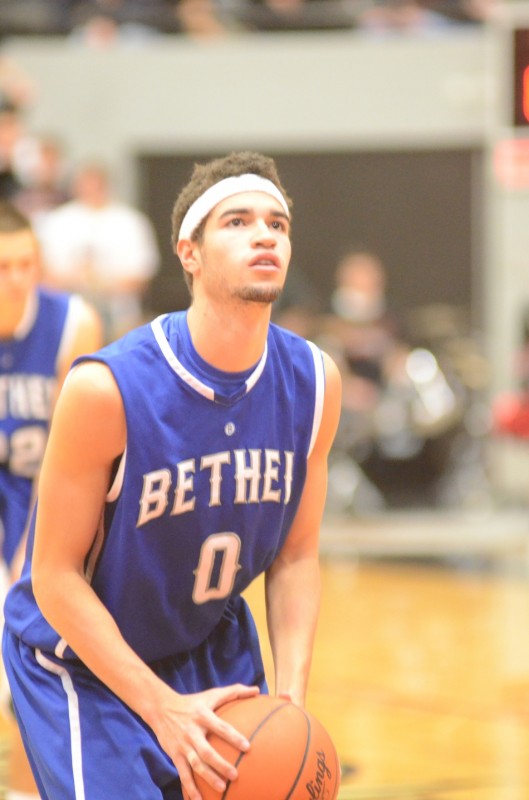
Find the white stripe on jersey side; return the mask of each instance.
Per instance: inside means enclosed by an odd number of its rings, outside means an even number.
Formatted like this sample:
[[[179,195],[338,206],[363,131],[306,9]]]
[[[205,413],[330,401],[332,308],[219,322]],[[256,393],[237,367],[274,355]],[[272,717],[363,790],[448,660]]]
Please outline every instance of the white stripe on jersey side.
[[[307,341],[312,353],[314,359],[315,373],[315,402],[312,431],[307,458],[309,457],[314,446],[320,427],[323,411],[325,387],[325,375],[323,359],[323,355],[321,351],[314,343]]]
[[[37,662],[47,671],[55,674],[60,678],[67,697],[71,742],[72,771],[74,783],[75,800],[85,800],[85,792],[82,768],[82,758],[81,733],[78,697],[70,676],[66,669],[50,660],[38,649],[35,652]]]
[[[83,301],[80,295],[72,295],[69,300],[67,312],[56,357],[56,369],[58,369],[62,359],[71,347],[78,328],[78,324],[79,311],[82,306]]]
[[[210,400],[215,401],[215,391],[187,370],[172,350],[166,338],[161,325],[161,321],[167,315],[162,315],[151,322],[151,326],[156,339],[164,356],[175,373],[190,386],[203,396]],[[257,382],[263,372],[267,359],[268,347],[266,342],[263,354],[256,367],[249,377],[246,381],[246,394],[250,391]]]

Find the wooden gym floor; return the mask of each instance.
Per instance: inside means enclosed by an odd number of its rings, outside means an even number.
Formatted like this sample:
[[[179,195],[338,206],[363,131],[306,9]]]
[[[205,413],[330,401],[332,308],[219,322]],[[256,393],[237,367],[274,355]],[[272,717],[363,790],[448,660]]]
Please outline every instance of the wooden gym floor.
[[[322,532],[323,599],[307,707],[323,721],[334,738],[344,770],[339,800],[529,800],[529,511],[473,518],[434,514],[388,514],[369,519],[326,519]],[[265,630],[262,581],[256,582],[247,593],[261,631]],[[0,800],[3,800],[3,769],[7,744],[7,725],[0,722]],[[265,659],[271,675],[270,652],[265,645]]]
[[[307,707],[323,721],[334,738],[344,770],[339,800],[529,800],[529,511],[518,516],[496,516],[489,520],[400,515],[362,522],[352,520],[327,522],[322,534],[323,599]],[[247,594],[262,630],[265,624],[261,598],[262,585],[257,584]]]

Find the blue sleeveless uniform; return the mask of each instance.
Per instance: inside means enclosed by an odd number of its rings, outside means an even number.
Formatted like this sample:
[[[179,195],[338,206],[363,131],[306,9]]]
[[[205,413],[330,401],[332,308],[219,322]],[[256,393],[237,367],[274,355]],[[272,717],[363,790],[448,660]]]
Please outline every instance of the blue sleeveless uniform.
[[[69,320],[73,318],[73,297],[39,288],[30,299],[25,315],[15,335],[8,339],[0,339],[0,531],[3,531],[2,556],[5,563],[10,564],[25,528],[30,506],[33,480],[38,471],[44,451],[55,390],[58,360],[67,341],[70,328]]]
[[[107,499],[100,527],[86,565],[87,580],[116,621],[129,646],[177,691],[187,693],[236,682],[266,686],[255,624],[240,593],[272,564],[286,538],[299,505],[306,475],[307,460],[317,434],[323,406],[324,378],[321,351],[297,336],[271,324],[264,353],[257,366],[244,373],[222,373],[204,362],[192,347],[185,311],[161,317],[89,357],[104,362],[112,371],[123,399],[127,428],[127,446]],[[62,721],[54,747],[49,722],[28,745],[35,763],[49,747],[56,762],[64,757],[64,731],[81,729],[86,733],[71,745],[79,763],[94,765],[97,754],[101,710],[96,703],[112,706],[108,726],[117,718],[124,759],[118,758],[103,773],[100,766],[85,770],[82,785],[88,799],[100,800],[126,790],[128,799],[147,797],[180,798],[176,768],[152,740],[152,734],[86,669],[41,615],[32,596],[29,568],[32,536],[22,580],[10,591],[5,609],[7,631],[3,645],[15,706],[23,721],[29,715],[32,731],[51,716]],[[66,761],[47,785],[40,786],[44,798],[82,797],[72,792],[76,758]],[[47,684],[42,672],[51,675],[47,702],[37,712],[32,683]],[[131,788],[130,765],[136,760],[144,765]],[[123,718],[127,718],[129,735],[123,735]],[[122,775],[116,761],[128,765]],[[94,719],[93,735],[85,735]]]

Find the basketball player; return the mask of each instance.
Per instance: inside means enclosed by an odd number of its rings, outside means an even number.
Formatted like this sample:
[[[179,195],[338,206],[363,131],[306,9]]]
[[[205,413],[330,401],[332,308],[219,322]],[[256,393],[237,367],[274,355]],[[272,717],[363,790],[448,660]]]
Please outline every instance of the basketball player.
[[[34,482],[40,466],[48,433],[48,427],[56,394],[74,358],[101,346],[101,329],[94,312],[80,298],[48,292],[38,286],[40,266],[38,246],[29,222],[15,207],[4,201],[0,205],[0,531],[2,535],[2,560],[14,579],[19,574],[25,547],[25,536],[32,499]],[[19,742],[13,742],[11,776],[12,788],[36,791]],[[27,795],[11,792],[9,798],[19,798]]]
[[[145,800],[182,798],[182,785],[191,800],[200,800],[192,769],[220,793],[237,772],[210,745],[205,736],[212,731],[243,752],[250,744],[214,712],[223,703],[267,690],[255,626],[241,593],[258,574],[265,572],[269,634],[275,665],[275,692],[304,703],[319,603],[318,533],[326,494],[327,458],[338,422],[341,390],[338,370],[330,359],[307,341],[270,323],[271,305],[283,288],[291,253],[289,203],[272,160],[259,154],[237,153],[196,167],[174,205],[172,238],[192,295],[189,310],[162,316],[75,365],[59,397],[41,474],[38,510],[22,578],[11,590],[6,604],[5,661],[26,745],[43,799]]]

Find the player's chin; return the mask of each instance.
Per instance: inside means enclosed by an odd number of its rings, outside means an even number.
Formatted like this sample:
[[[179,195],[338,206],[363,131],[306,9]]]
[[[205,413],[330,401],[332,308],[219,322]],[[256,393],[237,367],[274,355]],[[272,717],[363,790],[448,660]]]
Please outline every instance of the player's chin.
[[[265,305],[275,302],[280,296],[282,292],[282,286],[275,284],[265,284],[259,283],[246,286],[240,289],[239,293],[239,298],[247,302],[258,303]]]

